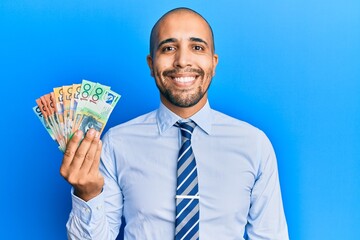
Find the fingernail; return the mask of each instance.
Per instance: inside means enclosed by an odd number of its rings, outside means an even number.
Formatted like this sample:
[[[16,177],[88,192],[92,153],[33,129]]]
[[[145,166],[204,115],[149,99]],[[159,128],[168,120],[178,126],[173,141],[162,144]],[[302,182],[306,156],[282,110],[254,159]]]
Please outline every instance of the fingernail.
[[[95,130],[92,128],[88,130],[88,134],[92,136],[95,134]]]
[[[81,130],[77,130],[75,134],[77,135],[75,136],[81,136],[82,135],[82,131]]]
[[[95,133],[95,138],[98,138],[100,134],[97,130]]]

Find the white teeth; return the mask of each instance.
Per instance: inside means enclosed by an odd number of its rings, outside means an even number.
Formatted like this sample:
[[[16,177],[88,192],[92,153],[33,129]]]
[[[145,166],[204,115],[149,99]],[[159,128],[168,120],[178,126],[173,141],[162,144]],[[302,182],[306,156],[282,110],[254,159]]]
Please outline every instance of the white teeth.
[[[174,80],[178,82],[184,83],[193,81],[194,79],[195,81],[195,77],[175,77]]]

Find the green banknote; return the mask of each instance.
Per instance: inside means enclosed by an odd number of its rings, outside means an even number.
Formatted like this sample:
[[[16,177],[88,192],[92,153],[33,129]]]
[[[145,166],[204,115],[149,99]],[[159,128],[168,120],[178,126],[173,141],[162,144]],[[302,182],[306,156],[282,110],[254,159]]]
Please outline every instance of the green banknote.
[[[78,129],[82,120],[83,116],[82,111],[84,107],[85,107],[92,92],[96,84],[96,83],[86,80],[82,80],[82,81],[79,98],[77,107],[75,113],[75,122],[73,123],[72,132],[73,133]]]
[[[98,83],[95,87],[88,100],[86,104],[79,112],[82,116],[81,121],[79,125],[79,129],[86,133],[88,129],[93,128],[101,133],[103,130],[112,111],[119,99],[120,95],[110,90],[108,86],[105,86]]]
[[[74,132],[79,129],[85,133],[91,128],[93,128],[101,133],[104,129],[110,115],[121,96],[109,88],[111,87],[86,80],[83,80],[81,84],[77,84],[67,85],[60,87],[53,88],[54,92],[49,93],[42,96],[36,100],[37,106],[33,107],[33,110],[36,115],[50,135],[59,145],[59,149],[64,152],[67,144]]]

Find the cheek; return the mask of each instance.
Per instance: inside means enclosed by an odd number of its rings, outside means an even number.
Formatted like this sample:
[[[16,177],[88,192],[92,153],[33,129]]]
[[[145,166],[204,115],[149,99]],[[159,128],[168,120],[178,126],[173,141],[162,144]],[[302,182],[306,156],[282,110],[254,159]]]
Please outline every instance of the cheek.
[[[162,86],[166,85],[166,80],[165,82],[163,75],[162,77],[162,72],[158,70],[155,70],[154,75],[155,73],[154,79],[155,77],[155,81],[158,86]]]
[[[211,57],[207,56],[202,59],[202,61],[198,64],[202,64],[200,66],[202,67],[204,71],[208,73],[209,72],[214,72],[215,66],[213,62],[213,59]]]
[[[154,68],[155,68],[160,72],[166,69],[167,69],[172,66],[172,61],[173,61],[171,57],[165,57],[161,56],[163,57],[157,57],[155,61]]]
[[[164,69],[162,66],[156,66],[154,69],[154,74],[158,77],[162,77],[162,76]]]

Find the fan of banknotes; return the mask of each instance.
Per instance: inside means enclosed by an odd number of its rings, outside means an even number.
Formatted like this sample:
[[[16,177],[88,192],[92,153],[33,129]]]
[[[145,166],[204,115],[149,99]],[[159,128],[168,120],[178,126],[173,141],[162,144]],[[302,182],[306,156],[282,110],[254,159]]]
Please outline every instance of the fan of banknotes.
[[[37,105],[33,109],[33,110],[50,135],[58,144],[61,151],[65,151],[67,142],[70,140],[74,132],[79,129],[86,133],[88,129],[93,128],[101,133],[103,130],[111,113],[121,96],[115,92],[111,90],[109,86],[104,85],[86,80],[82,80],[82,84],[76,84],[54,88],[52,92],[44,95],[37,99],[36,100]]]

